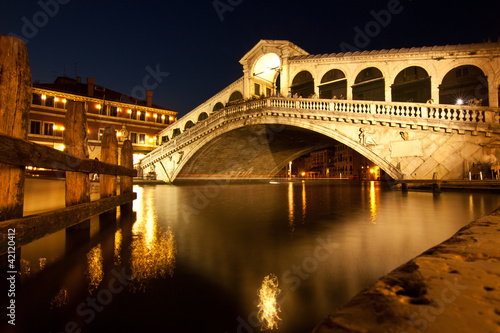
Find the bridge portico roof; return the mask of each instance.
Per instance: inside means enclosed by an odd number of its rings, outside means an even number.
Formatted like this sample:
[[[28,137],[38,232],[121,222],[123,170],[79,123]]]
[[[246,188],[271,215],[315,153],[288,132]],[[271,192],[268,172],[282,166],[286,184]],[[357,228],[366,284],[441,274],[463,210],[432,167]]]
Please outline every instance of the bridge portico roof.
[[[265,40],[261,40],[249,51],[239,60],[240,64],[244,65],[249,62],[252,62],[258,59],[259,57],[268,53],[275,53],[281,57],[306,56],[310,54],[304,50],[291,42],[286,40]]]
[[[366,50],[362,51],[346,52],[323,54],[308,54],[292,56],[291,55],[290,60],[308,60],[322,58],[341,58],[346,57],[369,56],[406,54],[413,53],[420,54],[438,52],[464,52],[468,53],[473,52],[484,52],[488,50],[498,50],[500,47],[500,42],[486,42],[484,43],[450,45],[443,45],[416,47],[408,48],[373,50],[370,51]]]

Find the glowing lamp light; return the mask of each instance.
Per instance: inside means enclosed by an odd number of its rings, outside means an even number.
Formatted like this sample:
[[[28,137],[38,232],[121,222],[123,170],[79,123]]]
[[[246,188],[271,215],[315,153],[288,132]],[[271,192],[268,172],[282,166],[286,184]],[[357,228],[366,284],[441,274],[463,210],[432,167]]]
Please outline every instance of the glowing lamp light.
[[[153,143],[154,139],[153,141],[153,138],[149,138],[148,142],[149,141],[151,143]]]
[[[157,118],[157,114],[154,114],[153,117],[156,118]]]
[[[141,114],[141,112],[139,111],[137,111],[137,115],[140,116]]]
[[[42,100],[46,100],[46,95],[44,94],[42,94],[41,97]]]
[[[96,107],[98,107],[96,108],[100,110],[102,107],[99,103]]]
[[[458,99],[457,101],[457,105],[463,105],[464,102],[463,99]]]
[[[62,100],[63,103],[67,103],[67,100],[65,99]]]
[[[59,129],[60,131],[64,131],[65,129],[65,127],[64,126],[60,126]]]
[[[304,177],[306,173],[304,172],[303,172],[300,174]]]
[[[147,113],[146,111],[145,116],[148,117],[149,115],[148,111]]]
[[[122,110],[119,108],[117,108],[117,112],[120,112]]]
[[[54,124],[53,126],[53,130],[57,130],[58,128],[58,126]]]
[[[169,119],[171,121],[175,120],[174,119],[173,116],[170,116]]]
[[[60,101],[59,100],[59,98],[55,97],[54,100],[56,102]]]
[[[163,121],[165,119],[165,115],[162,115],[161,118]]]
[[[131,111],[133,110],[129,109],[128,108],[127,113],[131,114],[133,112]]]

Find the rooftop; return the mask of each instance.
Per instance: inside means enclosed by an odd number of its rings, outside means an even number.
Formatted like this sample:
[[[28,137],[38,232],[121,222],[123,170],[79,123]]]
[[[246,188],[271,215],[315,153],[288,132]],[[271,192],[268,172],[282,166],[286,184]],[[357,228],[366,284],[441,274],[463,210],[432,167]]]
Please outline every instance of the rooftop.
[[[413,53],[434,52],[442,52],[440,51],[453,52],[468,51],[472,52],[481,49],[481,50],[490,49],[496,49],[500,48],[500,42],[484,42],[486,43],[464,44],[453,45],[437,46],[439,45],[434,46],[414,47],[410,48],[388,49],[366,51],[345,52],[325,54],[309,55],[305,55],[290,57],[294,60],[298,60],[320,58],[347,57],[352,56],[377,55],[388,54]]]
[[[34,83],[32,87],[76,95],[117,102],[130,104],[144,107],[150,107],[167,111],[173,111],[173,110],[159,105],[153,104],[149,106],[146,100],[142,100],[98,85],[93,84],[93,79],[87,79],[87,83],[82,83],[80,78],[76,79],[65,77],[59,77],[52,83]],[[89,95],[89,91],[92,91],[92,95]],[[89,80],[90,82],[90,88],[89,85]]]

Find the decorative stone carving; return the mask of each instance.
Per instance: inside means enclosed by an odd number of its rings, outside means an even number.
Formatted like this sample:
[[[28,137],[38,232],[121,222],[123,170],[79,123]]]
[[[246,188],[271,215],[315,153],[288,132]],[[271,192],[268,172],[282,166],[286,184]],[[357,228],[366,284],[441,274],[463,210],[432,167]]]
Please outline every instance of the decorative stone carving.
[[[368,128],[364,127],[366,128],[359,128],[359,143],[364,146],[367,147],[372,147],[377,145],[377,144],[372,135],[373,134],[375,134],[375,131],[369,131]]]
[[[179,158],[177,162],[177,164],[181,164],[180,163],[184,155],[184,151],[180,151],[179,153],[178,151],[179,157]]]
[[[399,133],[404,141],[408,141],[409,137],[409,136],[408,132],[404,131],[402,131]]]

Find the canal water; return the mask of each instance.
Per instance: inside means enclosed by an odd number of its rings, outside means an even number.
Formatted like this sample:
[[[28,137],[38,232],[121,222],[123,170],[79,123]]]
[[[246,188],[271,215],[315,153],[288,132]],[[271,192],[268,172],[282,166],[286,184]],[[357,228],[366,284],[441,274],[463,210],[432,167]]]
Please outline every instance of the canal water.
[[[499,195],[484,193],[453,193],[401,192],[389,190],[377,182],[357,183],[318,183],[286,182],[259,184],[226,185],[214,183],[179,186],[133,186],[138,196],[134,203],[135,216],[118,216],[116,221],[109,218],[92,218],[89,229],[58,232],[20,248],[20,275],[16,292],[16,326],[7,325],[4,316],[0,332],[258,332],[265,328],[284,333],[308,332],[334,309],[385,274],[431,247],[452,236],[460,227],[500,206]],[[26,214],[63,205],[64,182],[39,181],[27,185],[31,186],[26,195]]]

